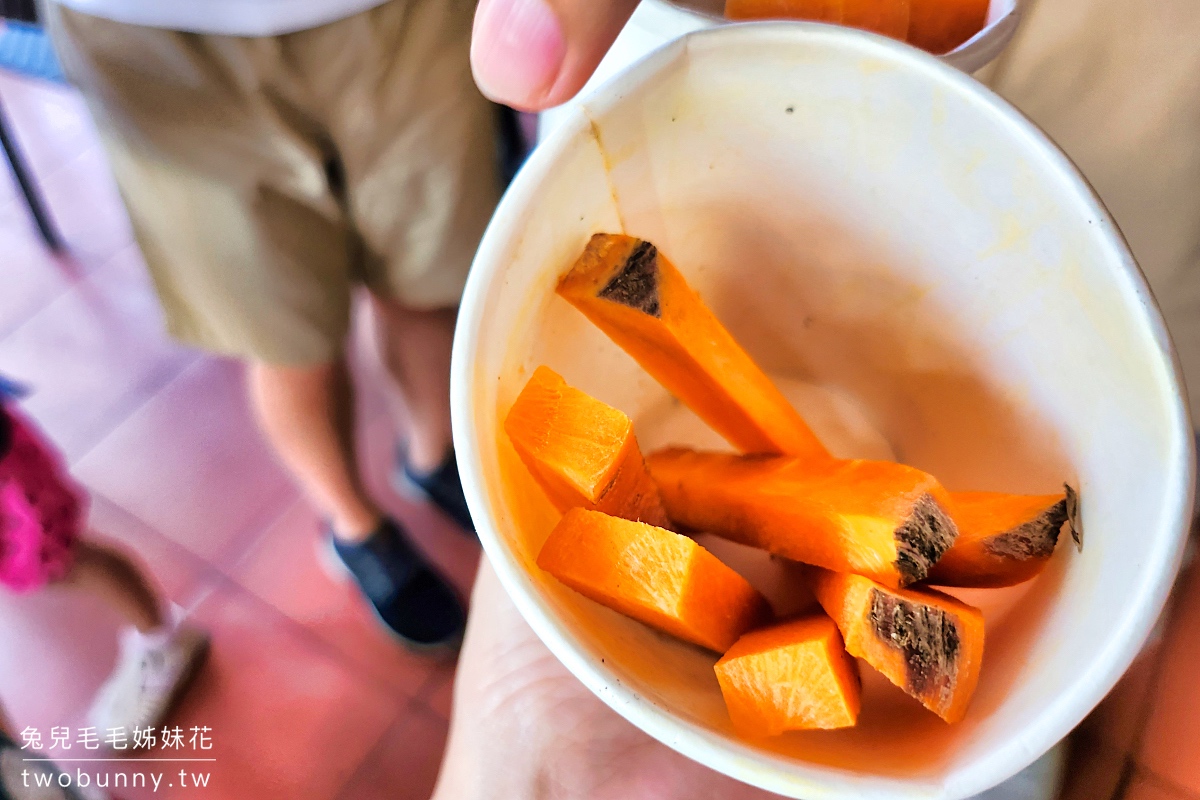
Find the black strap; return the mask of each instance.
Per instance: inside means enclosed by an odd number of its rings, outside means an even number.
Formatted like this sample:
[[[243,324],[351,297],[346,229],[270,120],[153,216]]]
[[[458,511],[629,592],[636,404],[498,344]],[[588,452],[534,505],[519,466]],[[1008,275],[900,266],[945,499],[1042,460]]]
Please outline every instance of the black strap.
[[[2,401],[0,401],[0,461],[7,455],[12,444],[14,425],[12,418],[9,412],[5,409]]]
[[[30,23],[38,23],[38,14],[35,0],[0,0],[0,17]]]

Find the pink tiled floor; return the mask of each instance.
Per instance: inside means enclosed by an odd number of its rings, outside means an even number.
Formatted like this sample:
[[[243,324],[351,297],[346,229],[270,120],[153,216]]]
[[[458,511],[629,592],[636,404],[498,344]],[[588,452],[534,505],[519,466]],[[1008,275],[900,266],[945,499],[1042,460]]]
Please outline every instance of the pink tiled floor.
[[[317,517],[274,462],[252,423],[237,366],[172,344],[161,333],[160,317],[98,144],[79,100],[72,92],[0,73],[0,93],[73,255],[56,259],[43,249],[4,165],[0,165],[0,372],[27,381],[38,390],[25,406],[61,445],[77,475],[93,493],[94,528],[138,551],[169,595],[214,634],[214,657],[179,712],[179,725],[212,727],[218,766],[205,798],[302,798],[352,800],[427,798],[438,770],[452,697],[454,665],[410,655],[388,638],[350,587],[326,572],[319,561]],[[1076,735],[1065,797],[1075,800],[1200,800],[1200,567],[1183,579],[1163,634]],[[51,591],[29,597],[0,596],[0,697],[20,726],[78,725],[87,701],[112,664],[118,620],[107,609],[74,594]],[[369,486],[391,510],[407,522],[431,557],[466,594],[478,560],[478,548],[427,508],[411,505],[390,492],[386,477],[395,437],[383,400],[384,392],[364,348],[361,447]],[[156,796],[200,796],[171,790]]]
[[[4,162],[0,160],[0,372],[35,388],[23,406],[62,448],[75,474],[91,491],[93,529],[137,552],[169,595],[214,635],[213,657],[176,716],[178,725],[212,727],[216,762],[211,785],[204,793],[173,789],[154,796],[267,800],[271,798],[427,798],[439,767],[449,711],[454,663],[411,655],[388,637],[350,586],[328,574],[318,561],[318,518],[274,461],[245,404],[241,369],[169,341],[98,142],[81,103],[72,91],[0,72],[0,96],[71,254],[56,258],[43,248]],[[65,590],[51,590],[31,596],[0,595],[0,699],[19,727],[80,726],[87,703],[111,666],[120,620],[104,606]],[[362,450],[370,484],[383,503],[412,527],[420,543],[466,595],[478,560],[478,547],[429,509],[405,502],[388,489],[387,472],[395,437],[370,349],[363,347]]]

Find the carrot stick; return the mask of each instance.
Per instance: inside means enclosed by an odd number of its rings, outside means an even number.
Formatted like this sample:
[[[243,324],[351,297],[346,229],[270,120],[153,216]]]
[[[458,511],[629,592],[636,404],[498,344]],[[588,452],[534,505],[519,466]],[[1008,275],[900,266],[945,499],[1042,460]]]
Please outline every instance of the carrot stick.
[[[908,32],[910,17],[910,0],[725,0],[725,16],[729,19],[797,19],[838,24],[869,30],[894,38],[903,40]]]
[[[952,543],[958,531],[947,512],[948,494],[933,477],[914,468],[894,463],[856,460],[816,462],[783,456],[744,456],[672,448],[651,454],[646,460],[670,518],[684,528],[704,531],[799,561],[834,570],[864,574],[895,588],[920,581]]]
[[[727,650],[745,631],[769,618],[769,605],[748,582],[691,539],[668,530],[579,508],[569,510],[551,533],[538,556],[537,565],[568,586],[596,602],[684,640],[720,652]]]
[[[1042,571],[1054,551],[1063,523],[1068,521],[1067,499],[1065,494],[1036,496],[983,492],[951,493],[951,513],[959,528],[959,535],[954,544],[934,566],[927,579],[935,585],[989,588],[1011,586],[1032,578]]]
[[[778,389],[731,336],[673,266],[651,243],[625,235],[595,234],[572,269],[560,280],[557,290],[674,395],[738,449],[749,452],[784,453],[827,459],[828,452]]]
[[[833,621],[822,612],[744,634],[716,664],[715,671],[731,718],[736,728],[749,735],[774,736],[789,730],[844,728],[855,725],[860,708],[861,687],[856,662],[847,653],[840,634]]]
[[[813,587],[819,602],[840,628],[849,654],[862,659],[947,722],[956,722],[964,716],[977,683],[984,644],[984,623],[981,611],[934,590],[891,589],[862,576],[813,570]]]
[[[578,506],[663,527],[669,524],[656,487],[648,473],[629,418],[623,413],[570,386],[553,370],[540,365],[531,377],[505,417],[504,428],[522,460],[561,512]]]

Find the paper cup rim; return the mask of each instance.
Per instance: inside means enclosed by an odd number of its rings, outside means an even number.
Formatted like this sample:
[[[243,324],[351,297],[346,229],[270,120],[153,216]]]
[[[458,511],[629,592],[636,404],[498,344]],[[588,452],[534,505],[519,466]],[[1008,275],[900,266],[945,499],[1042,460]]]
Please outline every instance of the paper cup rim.
[[[870,793],[879,797],[964,798],[989,789],[1024,768],[1068,734],[1110,690],[1135,658],[1163,607],[1182,559],[1195,485],[1195,448],[1180,363],[1151,291],[1124,238],[1097,195],[1075,165],[1039,128],[1001,97],[942,60],[897,41],[856,30],[823,24],[767,21],[704,29],[667,43],[620,72],[587,97],[535,151],[503,197],[479,247],[463,295],[453,347],[451,389],[453,435],[466,496],[484,550],[506,591],[539,638],[585,686],[625,719],[678,752],[717,771],[766,790],[795,796],[799,791],[821,797]],[[575,138],[590,125],[585,108],[614,104],[684,56],[747,42],[763,45],[762,52],[777,52],[767,46],[833,45],[919,73],[952,91],[999,122],[1058,173],[1074,183],[1108,249],[1119,252],[1121,265],[1110,277],[1122,285],[1126,308],[1135,307],[1143,326],[1152,333],[1157,356],[1170,363],[1170,385],[1178,401],[1171,421],[1178,462],[1170,472],[1177,482],[1166,494],[1178,499],[1162,529],[1179,535],[1157,535],[1125,615],[1113,621],[1112,634],[1099,656],[1058,699],[1033,718],[1024,735],[1012,737],[944,782],[927,777],[886,777],[819,765],[794,764],[787,772],[778,763],[780,757],[681,722],[675,715],[610,678],[541,596],[530,575],[496,530],[477,446],[479,440],[475,412],[476,359],[481,328],[494,287],[504,279],[501,257],[527,208],[536,201],[538,189]]]

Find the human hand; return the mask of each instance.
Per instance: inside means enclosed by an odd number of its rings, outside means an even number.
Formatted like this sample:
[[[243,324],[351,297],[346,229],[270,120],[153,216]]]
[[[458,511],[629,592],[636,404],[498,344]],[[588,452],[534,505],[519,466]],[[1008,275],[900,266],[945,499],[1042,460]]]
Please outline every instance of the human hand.
[[[485,558],[474,588],[469,621],[457,675],[450,739],[433,800],[681,800],[762,800],[777,797],[714,772],[658,743],[610,710],[560,664],[520,616]]]
[[[637,5],[637,0],[480,0],[476,13],[471,50],[471,61],[477,84],[490,99],[526,111],[541,110],[563,103],[577,93],[591,75]]]

